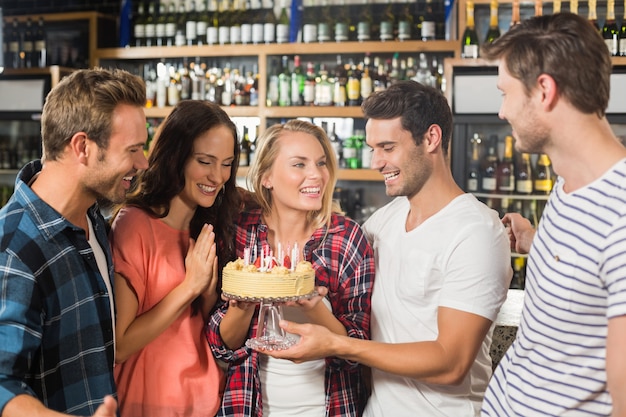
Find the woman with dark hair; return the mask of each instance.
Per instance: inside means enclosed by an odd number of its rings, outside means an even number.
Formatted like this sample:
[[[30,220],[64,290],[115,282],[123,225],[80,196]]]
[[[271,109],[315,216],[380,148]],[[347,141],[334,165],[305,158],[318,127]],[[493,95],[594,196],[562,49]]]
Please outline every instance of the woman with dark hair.
[[[234,257],[234,217],[239,212],[240,200],[235,183],[239,157],[239,149],[235,125],[219,106],[205,101],[181,101],[158,129],[148,160],[149,168],[140,175],[126,203],[114,217],[111,233],[115,270],[115,292],[117,312],[116,333],[116,378],[122,417],[147,416],[153,417],[192,416],[213,416],[219,407],[223,385],[223,376],[203,336],[203,328],[219,296],[219,273],[223,264]]]

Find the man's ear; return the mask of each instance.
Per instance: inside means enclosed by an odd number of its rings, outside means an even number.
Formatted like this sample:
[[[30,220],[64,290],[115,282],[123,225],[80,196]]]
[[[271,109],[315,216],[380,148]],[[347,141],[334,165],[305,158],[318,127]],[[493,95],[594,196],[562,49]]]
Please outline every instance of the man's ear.
[[[70,140],[67,146],[70,148],[72,156],[77,159],[81,163],[86,164],[91,151],[91,147],[92,143],[84,132],[78,132],[73,135]]]

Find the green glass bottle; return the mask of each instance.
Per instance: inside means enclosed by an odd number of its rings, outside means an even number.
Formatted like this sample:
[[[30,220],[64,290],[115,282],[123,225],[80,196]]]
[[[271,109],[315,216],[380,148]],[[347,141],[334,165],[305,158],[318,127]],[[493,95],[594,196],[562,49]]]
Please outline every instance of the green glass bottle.
[[[466,17],[466,27],[462,39],[462,58],[477,58],[479,45],[478,37],[474,21],[474,5],[473,0],[468,0],[466,3],[466,8],[467,12]]]

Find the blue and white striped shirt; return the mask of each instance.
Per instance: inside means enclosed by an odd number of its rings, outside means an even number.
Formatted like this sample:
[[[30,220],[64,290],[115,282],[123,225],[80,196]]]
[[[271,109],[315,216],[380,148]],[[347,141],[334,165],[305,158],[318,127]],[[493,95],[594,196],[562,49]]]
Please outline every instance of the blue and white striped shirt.
[[[483,416],[607,416],[611,416],[612,402],[607,390],[606,359],[607,327],[609,318],[626,315],[626,160],[622,160],[600,178],[587,186],[568,194],[563,191],[563,181],[559,178],[544,212],[529,254],[525,302],[517,338],[492,377],[483,405]]]
[[[49,409],[79,415],[92,415],[106,394],[115,394],[113,375],[114,347],[113,342],[113,325],[107,288],[98,268],[94,254],[83,230],[73,225],[37,196],[27,184],[41,168],[41,162],[35,161],[24,167],[18,176],[14,194],[6,205],[0,211],[0,415],[8,401],[21,394],[28,394],[38,397]],[[106,256],[110,279],[113,269],[104,220],[95,205],[88,212],[96,237]]]

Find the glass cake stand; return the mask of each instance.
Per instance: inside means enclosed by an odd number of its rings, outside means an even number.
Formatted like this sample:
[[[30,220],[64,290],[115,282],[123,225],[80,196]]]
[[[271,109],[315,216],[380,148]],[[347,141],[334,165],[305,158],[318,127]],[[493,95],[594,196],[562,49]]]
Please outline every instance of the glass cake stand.
[[[283,304],[287,302],[311,298],[319,294],[314,289],[311,293],[301,296],[266,298],[244,297],[223,293],[225,297],[239,301],[260,304],[256,337],[248,339],[245,344],[251,349],[278,350],[283,350],[289,348],[297,342],[297,339],[287,334],[278,324],[283,317]]]

